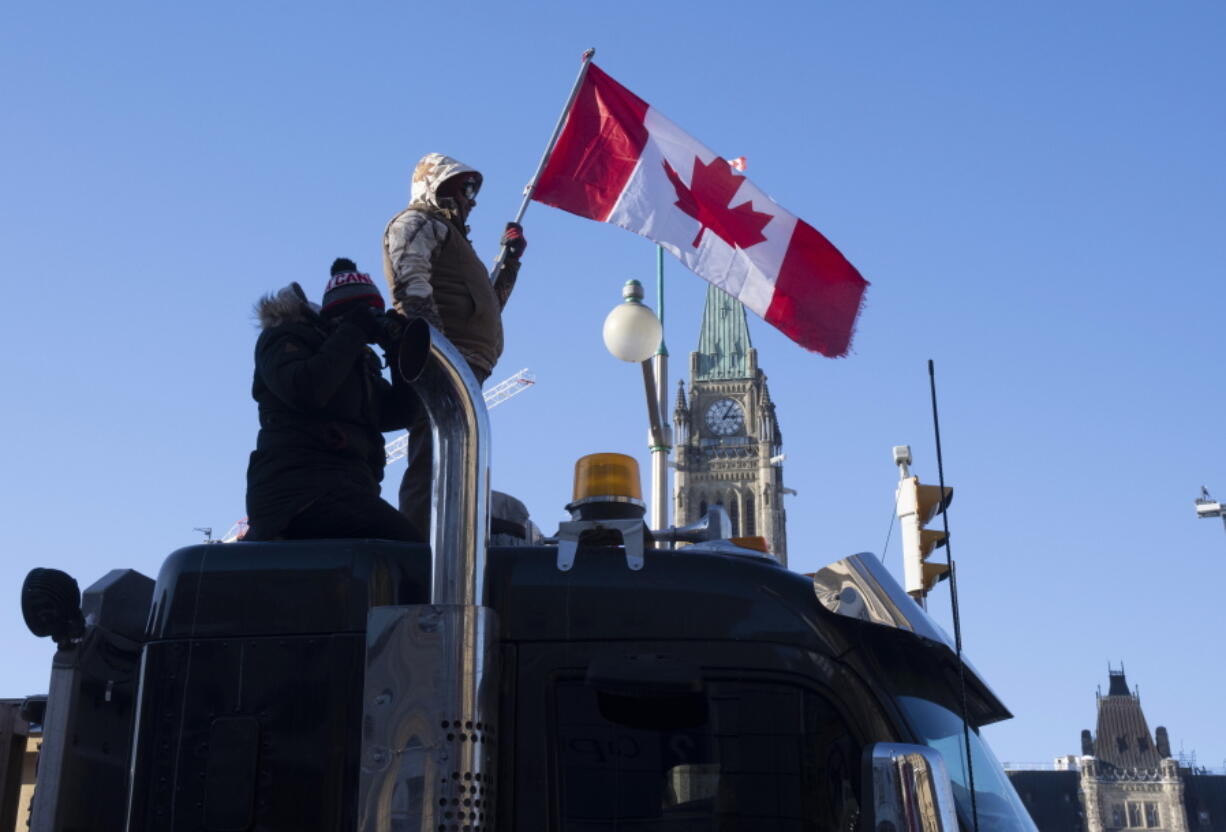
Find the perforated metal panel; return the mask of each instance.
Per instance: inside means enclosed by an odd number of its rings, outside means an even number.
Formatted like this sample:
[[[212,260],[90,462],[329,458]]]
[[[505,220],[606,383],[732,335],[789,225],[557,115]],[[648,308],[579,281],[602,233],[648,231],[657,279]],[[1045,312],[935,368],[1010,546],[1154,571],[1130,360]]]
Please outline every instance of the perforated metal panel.
[[[497,737],[497,680],[496,665],[497,617],[491,609],[477,606],[424,605],[372,609],[368,623],[358,824],[360,832],[409,829],[427,832],[482,832],[493,828],[496,784],[494,773]]]

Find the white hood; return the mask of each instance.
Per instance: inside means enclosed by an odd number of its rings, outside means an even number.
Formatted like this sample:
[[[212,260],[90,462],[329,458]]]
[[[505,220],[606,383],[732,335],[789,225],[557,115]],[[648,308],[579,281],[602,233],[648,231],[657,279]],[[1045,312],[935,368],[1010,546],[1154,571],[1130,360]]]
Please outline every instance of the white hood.
[[[438,209],[444,208],[438,203],[437,192],[442,183],[458,175],[465,174],[473,174],[480,180],[482,176],[479,171],[452,158],[438,153],[429,153],[416,164],[412,177],[410,204],[425,204]]]

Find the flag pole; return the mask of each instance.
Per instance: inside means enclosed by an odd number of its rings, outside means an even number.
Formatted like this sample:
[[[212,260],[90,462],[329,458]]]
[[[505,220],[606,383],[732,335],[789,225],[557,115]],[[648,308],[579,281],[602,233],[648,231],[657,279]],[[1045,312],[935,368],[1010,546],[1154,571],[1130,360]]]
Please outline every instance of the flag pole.
[[[563,110],[555,126],[546,148],[530,181],[524,188],[523,199],[513,221],[519,223],[522,219],[532,198],[540,177],[552,153],[582,84],[592,59],[595,54],[595,48],[589,48],[582,54],[581,67]],[[491,271],[491,280],[497,280],[507,254],[507,247],[503,245]]]

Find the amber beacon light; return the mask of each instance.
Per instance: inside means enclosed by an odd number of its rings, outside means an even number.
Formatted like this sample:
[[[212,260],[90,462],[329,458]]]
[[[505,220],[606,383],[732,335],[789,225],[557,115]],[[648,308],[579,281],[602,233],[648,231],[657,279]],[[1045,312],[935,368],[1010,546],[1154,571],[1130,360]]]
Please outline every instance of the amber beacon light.
[[[641,517],[646,510],[642,496],[638,463],[633,457],[616,453],[598,453],[582,457],[576,462],[574,479],[573,500],[566,508],[575,515],[583,515],[583,519],[592,519],[622,517]]]

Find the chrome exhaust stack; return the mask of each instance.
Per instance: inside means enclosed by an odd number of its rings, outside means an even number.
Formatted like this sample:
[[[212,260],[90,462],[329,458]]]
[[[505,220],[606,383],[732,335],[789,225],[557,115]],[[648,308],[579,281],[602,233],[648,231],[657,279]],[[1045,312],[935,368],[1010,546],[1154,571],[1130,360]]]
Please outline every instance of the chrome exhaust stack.
[[[497,654],[498,622],[493,609],[484,606],[490,487],[488,415],[479,385],[463,357],[445,337],[419,319],[410,323],[401,342],[396,370],[408,381],[429,413],[434,441],[433,502],[432,520],[433,576],[431,604],[372,608],[368,617],[358,812],[358,831],[463,829],[488,830],[494,823],[498,690]]]
[[[479,385],[460,352],[443,335],[418,318],[409,323],[399,345],[396,371],[410,384],[429,414],[432,427],[434,451],[431,542],[433,551],[433,572],[432,603],[481,605],[484,599],[485,553],[489,524],[488,510],[490,490],[488,414]]]

